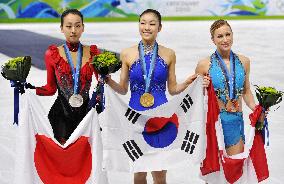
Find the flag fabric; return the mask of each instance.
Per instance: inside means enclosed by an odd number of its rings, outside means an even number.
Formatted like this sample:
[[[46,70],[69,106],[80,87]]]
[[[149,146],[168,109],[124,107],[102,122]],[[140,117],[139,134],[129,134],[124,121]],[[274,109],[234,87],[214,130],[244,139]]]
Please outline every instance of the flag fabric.
[[[248,130],[248,134],[246,134],[246,142],[244,148],[244,152],[236,155],[230,156],[226,154],[223,132],[222,127],[219,116],[219,109],[217,100],[212,83],[211,83],[208,89],[208,105],[206,129],[207,136],[207,140],[206,157],[203,162],[201,168],[201,176],[207,183],[212,184],[221,184],[232,183],[249,184],[261,182],[269,177],[269,173],[268,168],[265,150],[264,147],[264,142],[259,132],[255,130],[255,125],[259,116],[260,116],[262,109],[258,106],[252,114],[250,114],[250,120],[251,122]]]
[[[190,162],[200,164],[205,157],[206,140],[205,139],[205,114],[204,99],[202,83],[202,77],[198,77],[186,90],[168,102],[156,108],[145,111],[136,111],[130,108],[121,98],[118,94],[113,91],[110,87],[106,86],[105,92],[106,98],[106,108],[102,115],[104,119],[100,123],[103,130],[102,135],[104,148],[103,157],[103,167],[107,170],[111,170],[133,172],[143,172],[164,170],[186,164]]]
[[[107,180],[106,173],[102,171],[102,145],[97,113],[93,108],[81,122],[64,145],[61,145],[54,137],[52,128],[37,96],[27,91],[23,99],[24,106],[20,112],[19,119],[19,126],[17,132],[15,171],[14,184],[53,184],[58,183],[67,184],[108,184]]]

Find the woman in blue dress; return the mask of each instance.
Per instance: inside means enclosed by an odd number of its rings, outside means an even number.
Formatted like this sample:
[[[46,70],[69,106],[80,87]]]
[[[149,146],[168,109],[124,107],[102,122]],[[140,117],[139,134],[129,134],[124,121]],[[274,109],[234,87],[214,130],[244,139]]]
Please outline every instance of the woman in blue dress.
[[[122,63],[122,65],[119,84],[112,80],[110,76],[107,79],[107,84],[120,94],[126,94],[128,90],[128,86],[130,82],[131,97],[128,105],[135,110],[142,111],[154,108],[162,104],[167,102],[165,91],[167,82],[168,91],[170,95],[175,95],[185,90],[190,83],[192,83],[197,76],[196,74],[189,76],[182,84],[177,84],[176,80],[175,69],[176,58],[175,53],[173,50],[160,45],[156,42],[156,38],[162,27],[161,20],[161,16],[158,11],[151,9],[147,9],[140,15],[139,24],[139,31],[141,36],[141,40],[139,44],[123,50],[120,55]],[[161,171],[152,171],[153,180],[155,184],[166,184],[166,170]],[[147,174],[146,172],[139,172],[134,174],[134,184],[147,184],[146,178]],[[209,82],[209,78],[204,76],[204,86],[208,86]]]
[[[220,117],[223,130],[224,140],[226,151],[228,155],[234,155],[243,152],[245,140],[244,131],[244,125],[242,109],[242,98],[246,105],[253,111],[256,106],[253,95],[250,88],[249,73],[250,75],[250,62],[249,58],[239,54],[234,53],[231,48],[233,43],[233,33],[231,27],[227,21],[223,20],[217,20],[211,26],[210,31],[212,40],[216,47],[216,51],[211,56],[204,59],[199,62],[196,68],[196,73],[210,76],[218,101],[220,112]],[[262,115],[262,121],[264,116]]]

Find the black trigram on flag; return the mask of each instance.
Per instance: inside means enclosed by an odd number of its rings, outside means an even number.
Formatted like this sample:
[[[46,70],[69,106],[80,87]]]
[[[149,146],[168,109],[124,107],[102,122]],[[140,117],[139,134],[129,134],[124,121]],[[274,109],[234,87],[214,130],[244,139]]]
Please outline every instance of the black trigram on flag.
[[[185,113],[186,113],[191,106],[192,106],[193,102],[192,98],[188,95],[190,94],[187,94],[180,105]]]
[[[199,135],[193,132],[191,132],[187,130],[187,132],[185,136],[184,140],[181,147],[181,150],[183,150],[187,153],[192,154],[195,148],[195,146],[199,138]]]
[[[123,146],[128,155],[132,160],[133,162],[143,155],[142,151],[140,149],[136,143],[135,144],[134,140],[130,140],[123,144]]]
[[[135,124],[141,114],[138,113],[129,108],[128,108],[125,114],[126,118],[134,124]]]

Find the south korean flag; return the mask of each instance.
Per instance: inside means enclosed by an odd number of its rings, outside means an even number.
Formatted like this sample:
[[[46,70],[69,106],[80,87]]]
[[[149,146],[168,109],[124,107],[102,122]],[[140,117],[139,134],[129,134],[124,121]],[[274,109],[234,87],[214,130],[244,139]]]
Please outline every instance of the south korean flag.
[[[106,87],[106,108],[100,119],[100,124],[102,128],[103,150],[103,167],[108,170],[135,172],[143,172],[168,169],[189,163],[190,160],[193,163],[200,164],[205,156],[206,143],[205,138],[205,120],[206,110],[204,104],[204,99],[202,83],[202,77],[198,77],[185,91],[178,95],[168,102],[156,108],[145,111],[136,111],[128,106],[121,98],[118,94],[113,91],[110,87]]]

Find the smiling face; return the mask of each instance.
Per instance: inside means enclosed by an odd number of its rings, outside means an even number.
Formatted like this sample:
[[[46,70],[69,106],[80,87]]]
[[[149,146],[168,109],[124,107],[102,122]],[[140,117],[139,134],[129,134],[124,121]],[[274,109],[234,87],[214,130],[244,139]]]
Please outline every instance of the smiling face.
[[[230,51],[233,43],[233,33],[231,29],[228,25],[225,24],[220,27],[216,29],[215,30],[212,35],[212,39],[213,43],[217,46],[217,50],[221,52],[223,52]]]
[[[63,19],[63,23],[61,27],[61,32],[64,33],[65,37],[67,42],[74,43],[78,43],[82,33],[84,32],[84,25],[80,16],[75,14],[69,13]]]
[[[153,44],[157,37],[158,32],[160,32],[161,28],[162,27],[158,18],[154,13],[149,12],[144,14],[140,17],[139,26],[139,31],[143,42],[149,44]]]

